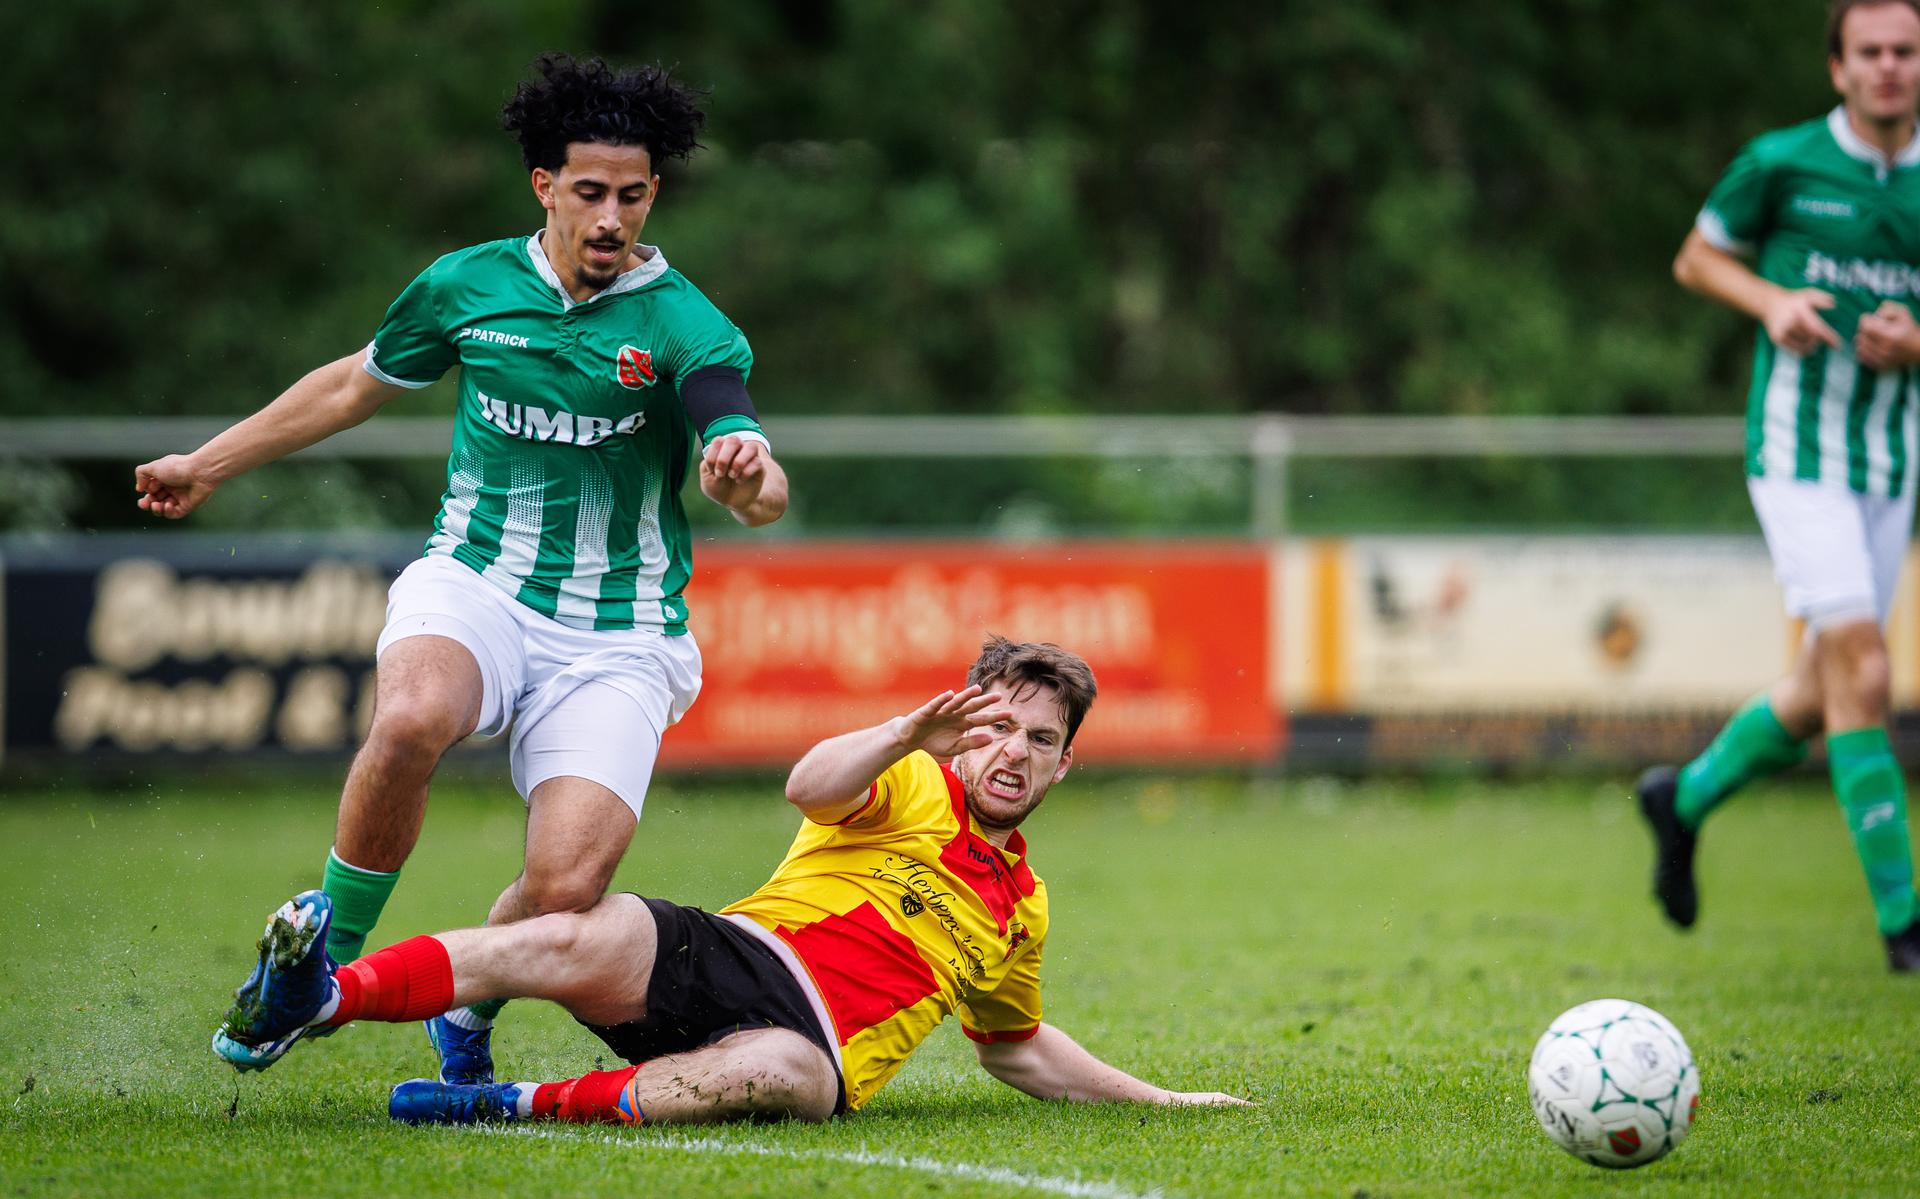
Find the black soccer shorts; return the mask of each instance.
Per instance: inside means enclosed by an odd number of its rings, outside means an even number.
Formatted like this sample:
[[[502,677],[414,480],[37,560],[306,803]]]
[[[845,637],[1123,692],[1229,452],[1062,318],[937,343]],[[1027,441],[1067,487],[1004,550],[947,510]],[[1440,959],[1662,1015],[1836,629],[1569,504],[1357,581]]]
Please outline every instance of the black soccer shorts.
[[[699,909],[639,895],[656,921],[657,943],[644,1018],[609,1027],[582,1023],[629,1065],[700,1048],[741,1030],[779,1027],[802,1034],[835,1061],[834,1045],[816,1017],[812,1004],[787,967],[773,951],[731,921]],[[837,1079],[836,1115],[847,1110],[844,1079]]]

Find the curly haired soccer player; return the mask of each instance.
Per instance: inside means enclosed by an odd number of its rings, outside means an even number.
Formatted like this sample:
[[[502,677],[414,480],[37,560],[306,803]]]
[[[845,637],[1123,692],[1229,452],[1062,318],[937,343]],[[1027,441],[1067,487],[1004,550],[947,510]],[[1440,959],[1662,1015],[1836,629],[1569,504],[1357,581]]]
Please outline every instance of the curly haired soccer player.
[[[1702,754],[1679,770],[1657,766],[1641,778],[1638,798],[1657,839],[1654,891],[1669,920],[1690,927],[1699,913],[1693,866],[1699,828],[1743,784],[1801,762],[1810,739],[1824,730],[1832,783],[1862,865],[1889,963],[1896,972],[1920,972],[1920,908],[1916,905],[1904,779],[1887,736],[1890,668],[1883,630],[1910,539],[1920,444],[1920,330],[1913,308],[1920,279],[1920,0],[1837,0],[1829,10],[1829,75],[1842,103],[1820,119],[1763,134],[1745,147],[1713,189],[1674,265],[1681,284],[1759,321],[1748,413],[1747,483],[1790,613],[1806,620],[1809,635],[1790,674],[1740,709]]]
[[[632,895],[611,895],[587,912],[548,914],[521,923],[412,938],[336,970],[327,958],[330,910],[323,892],[299,894],[276,912],[260,942],[260,959],[216,1039],[247,1047],[221,1056],[254,1067],[269,1065],[306,1034],[357,1019],[408,1021],[460,1004],[527,995],[559,1002],[631,1065],[558,1082],[461,1085],[415,1079],[393,1089],[389,1114],[408,1123],[520,1119],[697,1122],[764,1116],[817,1120],[866,1103],[945,1017],[957,1013],[984,1069],[1000,1080],[1038,1098],[1212,1104],[1245,1102],[1222,1093],[1171,1093],[1104,1064],[1042,1018],[1040,975],[1049,901],[1018,828],[1072,765],[1072,739],[1097,693],[1086,662],[1056,646],[989,639],[961,691],[942,692],[912,713],[816,744],[791,771],[786,796],[805,818],[784,860],[763,887],[717,914]]]
[[[546,225],[535,233],[461,249],[434,261],[394,302],[367,347],[308,374],[270,404],[189,454],[167,456],[136,468],[140,507],[165,518],[186,517],[229,479],[367,420],[387,401],[460,368],[448,486],[424,554],[394,582],[379,653],[372,729],[348,772],[322,887],[333,903],[329,948],[338,961],[352,961],[376,921],[421,830],[430,778],[446,750],[468,736],[511,730],[511,779],[528,804],[524,871],[494,903],[488,922],[502,924],[544,913],[586,910],[599,901],[636,829],[663,732],[689,708],[701,686],[701,661],[682,596],[691,568],[690,534],[680,494],[697,434],[700,490],[750,527],[779,519],[789,492],[745,388],[753,360],[745,336],[639,235],[660,191],[659,162],[691,155],[704,121],[693,93],[656,67],[616,72],[600,61],[545,54],[503,109],[503,125],[517,137]],[[490,1081],[493,1001],[428,1022],[446,1080]]]

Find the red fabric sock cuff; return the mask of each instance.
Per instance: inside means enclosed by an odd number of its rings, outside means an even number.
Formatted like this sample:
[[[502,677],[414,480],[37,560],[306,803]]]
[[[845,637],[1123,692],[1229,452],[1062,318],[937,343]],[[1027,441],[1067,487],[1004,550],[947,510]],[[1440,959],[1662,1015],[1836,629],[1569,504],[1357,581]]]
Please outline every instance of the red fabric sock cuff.
[[[560,1082],[541,1083],[537,1086],[530,1107],[531,1115],[537,1118],[558,1118],[572,1087],[574,1079]]]
[[[443,1013],[453,1005],[453,976],[450,958],[444,945],[432,936],[417,936],[369,955],[341,968],[336,977],[341,987],[341,1005],[329,1023],[343,1023],[357,1018],[399,1023],[424,1019]]]
[[[406,997],[404,1010],[394,1018],[403,1021],[425,1019],[445,1012],[453,1006],[454,982],[450,957],[443,943],[431,936],[416,936],[391,948],[404,967],[404,989]]]
[[[621,1104],[622,1096],[638,1070],[637,1066],[619,1070],[591,1072],[574,1081],[560,1097],[557,1114],[560,1119],[576,1122],[602,1122],[625,1123],[636,1122],[641,1118],[636,1103]],[[540,1095],[536,1090],[535,1104],[537,1111]]]

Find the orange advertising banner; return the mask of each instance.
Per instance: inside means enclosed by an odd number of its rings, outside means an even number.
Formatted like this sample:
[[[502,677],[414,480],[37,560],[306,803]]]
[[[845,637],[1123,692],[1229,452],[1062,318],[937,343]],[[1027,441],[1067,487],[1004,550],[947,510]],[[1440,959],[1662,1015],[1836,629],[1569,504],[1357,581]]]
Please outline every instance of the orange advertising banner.
[[[664,740],[667,765],[780,765],[791,761],[818,740],[908,712],[945,688],[958,688],[987,634],[1056,642],[1088,658],[1100,683],[1100,697],[1074,742],[1081,763],[1197,764],[1270,758],[1278,749],[1282,720],[1268,688],[1268,558],[1264,548],[1244,543],[1049,543],[1023,547],[996,543],[918,541],[701,546],[687,600],[705,664],[700,700]]]

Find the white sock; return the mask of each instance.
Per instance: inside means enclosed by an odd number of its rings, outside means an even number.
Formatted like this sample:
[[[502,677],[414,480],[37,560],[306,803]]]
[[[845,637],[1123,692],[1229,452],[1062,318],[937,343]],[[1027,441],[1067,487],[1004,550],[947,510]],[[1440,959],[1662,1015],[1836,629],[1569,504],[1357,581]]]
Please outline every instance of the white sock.
[[[494,1022],[491,1018],[479,1016],[468,1007],[458,1007],[445,1013],[445,1018],[454,1026],[470,1031],[479,1031],[490,1029]]]
[[[307,1026],[311,1027],[324,1024],[328,1020],[338,1011],[342,997],[341,990],[337,982],[330,981],[329,985],[330,989],[328,997],[317,1011],[314,1017],[307,1022]]]
[[[532,1114],[532,1105],[535,1093],[540,1084],[533,1082],[522,1082],[513,1084],[518,1090],[518,1096],[516,1102],[516,1117],[521,1119],[530,1118]]]

